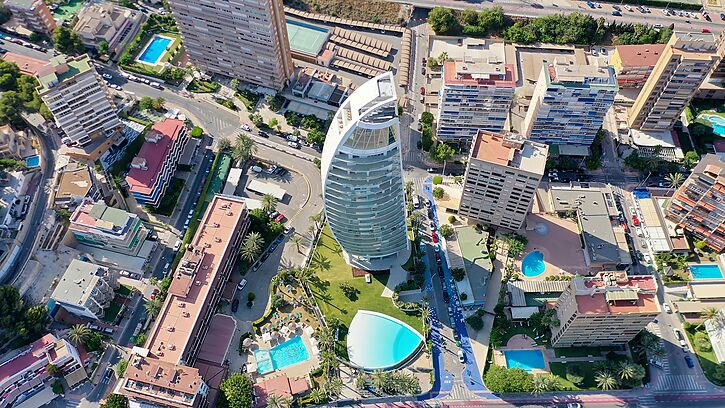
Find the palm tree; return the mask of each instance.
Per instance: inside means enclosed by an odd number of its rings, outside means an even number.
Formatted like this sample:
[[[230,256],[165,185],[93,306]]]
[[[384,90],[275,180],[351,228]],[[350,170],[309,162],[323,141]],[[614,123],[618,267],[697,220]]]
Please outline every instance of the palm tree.
[[[315,276],[313,270],[308,268],[300,268],[295,270],[294,277],[299,282],[301,286],[305,289],[311,284]]]
[[[406,181],[405,188],[406,196],[410,196],[411,195],[413,191],[414,183],[413,181],[408,181],[407,183]]]
[[[720,315],[718,309],[713,307],[710,307],[703,309],[700,314],[700,315],[703,320],[697,327],[698,330],[706,320],[714,319],[718,319]],[[716,322],[716,320],[713,321]]]
[[[264,211],[270,213],[275,211],[276,210],[276,206],[278,202],[276,198],[276,197],[273,196],[269,194],[265,194],[262,198],[261,202],[262,208]]]
[[[669,190],[668,192],[674,189],[676,189],[682,184],[683,180],[683,174],[681,173],[671,173],[665,176],[665,180],[668,182]]]
[[[326,394],[324,390],[320,388],[314,388],[309,395],[311,400],[316,404],[319,404],[326,400],[327,398]]]
[[[280,397],[274,394],[270,394],[266,400],[267,406],[271,408],[289,408],[293,402],[289,399]]]
[[[156,299],[152,299],[145,303],[144,307],[147,312],[152,316],[157,316],[161,309],[162,305],[159,299],[158,298]]]
[[[617,380],[610,372],[606,371],[600,371],[596,373],[596,374],[594,379],[598,387],[603,390],[609,390],[614,389],[617,385]]]
[[[301,251],[300,247],[303,241],[302,237],[299,235],[293,235],[290,240],[296,247],[298,253],[301,253]]]
[[[310,216],[309,217],[308,219],[315,224],[315,228],[319,228],[319,225],[322,220],[323,216],[323,212],[319,212]]]
[[[532,393],[537,394],[557,390],[559,385],[558,380],[554,375],[550,374],[543,374],[541,375],[537,375],[533,377],[533,386]]]
[[[264,240],[258,232],[250,232],[244,239],[242,245],[240,249],[240,254],[242,258],[250,262],[254,260],[261,250],[264,243]]]
[[[430,328],[430,323],[431,311],[429,307],[425,306],[421,308],[421,316],[423,323],[424,333],[424,337],[427,339]]]
[[[72,326],[69,332],[68,336],[71,342],[77,346],[83,344],[89,337],[92,333],[90,328],[84,325],[80,324],[75,324],[77,325]]]
[[[659,344],[658,343],[657,347],[652,348],[648,353],[650,356],[658,359],[662,359],[666,357],[668,355],[667,351],[663,345]]]
[[[388,385],[388,377],[387,373],[381,370],[376,370],[372,376],[372,382],[373,386],[379,393],[384,392],[383,390],[387,389]]]
[[[635,369],[633,365],[628,362],[622,362],[619,366],[619,376],[621,380],[629,380],[633,378],[635,374]]]
[[[367,388],[369,378],[367,374],[363,371],[361,370],[356,373],[355,382],[355,387],[359,390],[363,390]]]
[[[314,266],[312,267],[321,271],[321,272],[329,270],[331,267],[331,263],[329,259],[325,256],[317,252],[314,253],[311,263]]]
[[[237,162],[245,162],[256,152],[257,148],[254,140],[245,134],[241,133],[237,138],[234,144],[231,154],[233,159]]]
[[[333,397],[339,395],[342,391],[343,384],[342,380],[338,377],[332,377],[327,380],[323,386],[324,389],[327,395],[332,398]]]
[[[228,149],[231,148],[231,143],[229,139],[227,138],[223,138],[218,140],[217,145],[217,151],[220,152]]]

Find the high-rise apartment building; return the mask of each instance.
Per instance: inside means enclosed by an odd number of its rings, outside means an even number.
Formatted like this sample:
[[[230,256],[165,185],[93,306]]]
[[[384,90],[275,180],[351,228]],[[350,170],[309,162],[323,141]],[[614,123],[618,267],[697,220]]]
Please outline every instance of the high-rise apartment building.
[[[678,189],[670,201],[666,211],[667,217],[677,223],[697,238],[703,240],[710,246],[719,252],[725,249],[725,163],[718,155],[708,154],[702,158],[691,174]]]
[[[710,33],[698,33],[675,31],[663,50],[662,54],[629,112],[628,121],[629,127],[644,130],[666,130],[671,129],[675,122],[718,60],[716,53],[717,43],[715,36]]]
[[[547,145],[527,140],[521,135],[507,134],[498,134],[481,130],[474,139],[468,163],[459,210],[460,215],[498,227],[514,230],[520,229],[532,205],[535,192],[544,173],[548,150]]]
[[[143,348],[135,348],[120,386],[120,392],[128,397],[136,407],[149,405],[179,408],[204,407],[215,402],[208,400],[210,390],[209,380],[195,364],[202,344],[237,257],[238,249],[250,223],[247,208],[243,199],[238,197],[216,195],[207,208],[200,225],[173,275],[166,299]],[[224,367],[214,367],[213,376],[223,376]]]
[[[513,65],[494,62],[459,62],[452,61],[444,63],[441,78],[441,85],[436,135],[438,139],[446,142],[451,141],[468,145],[480,129],[493,132],[501,132],[504,128],[513,98],[516,82],[514,78],[514,72]]]
[[[286,85],[294,69],[288,38],[282,0],[170,0],[169,3],[184,40],[184,46],[192,63],[202,70],[231,77],[274,90],[279,90]]]
[[[128,185],[128,190],[140,205],[158,206],[172,180],[178,162],[183,152],[189,137],[184,121],[176,119],[167,118],[153,125],[151,130],[145,134],[145,141],[136,157],[132,160],[130,169],[126,178]]]
[[[49,314],[54,317],[61,307],[67,312],[85,319],[100,320],[104,317],[104,309],[108,308],[115,297],[114,290],[119,288],[118,277],[107,268],[77,259],[73,259],[61,277],[48,302]]]
[[[322,175],[323,197],[327,219],[333,234],[341,246],[349,263],[357,268],[369,270],[374,263],[408,248],[405,213],[405,201],[402,174],[402,161],[399,140],[399,118],[397,114],[397,96],[392,72],[388,72],[371,79],[359,87],[342,105],[334,117],[328,132],[322,156]]]
[[[96,247],[123,254],[137,255],[149,232],[138,215],[108,206],[102,202],[95,202],[87,197],[71,216],[69,229],[81,244]]]
[[[617,80],[620,88],[637,88],[642,87],[651,74],[665,47],[665,44],[639,44],[635,45],[618,45],[615,50],[610,60],[610,64],[614,67],[617,74]]]
[[[657,285],[655,278],[650,275],[628,277],[625,272],[602,272],[594,277],[577,277],[572,280],[570,286],[564,291],[556,302],[555,308],[560,325],[552,328],[552,346],[557,347],[624,346],[660,314],[660,308],[656,293]]]
[[[45,405],[58,396],[49,390],[58,377],[48,372],[48,365],[51,364],[59,369],[60,376],[64,377],[69,387],[72,387],[87,377],[83,366],[83,362],[78,351],[69,341],[55,337],[52,333],[49,333],[29,345],[10,354],[0,365],[0,408],[19,407],[37,407]]]
[[[91,65],[87,54],[78,57],[60,56],[54,58],[37,72],[37,78],[40,84],[38,90],[40,96],[54,116],[56,122],[65,134],[62,141],[67,145],[78,147],[80,159],[96,161],[116,140],[121,124],[112,100],[102,79]]]
[[[56,27],[56,22],[50,10],[44,0],[7,0],[3,3],[9,9],[16,20],[27,29],[36,32],[51,35]]]
[[[523,133],[531,140],[554,145],[591,145],[602,123],[607,112],[613,104],[618,88],[613,68],[609,66],[601,67],[590,65],[576,65],[571,61],[555,59],[553,63],[544,62],[534,93],[523,124]]]

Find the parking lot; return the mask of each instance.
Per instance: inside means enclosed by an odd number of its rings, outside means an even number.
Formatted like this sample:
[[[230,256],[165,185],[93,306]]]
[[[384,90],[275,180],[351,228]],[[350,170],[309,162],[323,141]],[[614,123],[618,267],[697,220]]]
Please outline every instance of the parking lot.
[[[250,191],[247,187],[252,180],[256,180],[263,183],[271,184],[284,189],[286,193],[283,199],[278,200],[276,211],[284,215],[288,222],[296,214],[309,198],[308,195],[309,188],[302,175],[293,171],[287,171],[282,174],[269,174],[268,172],[273,164],[270,162],[261,172],[255,173],[251,168],[243,175],[235,194],[243,197],[247,197],[256,200],[261,200],[263,195],[256,192]]]

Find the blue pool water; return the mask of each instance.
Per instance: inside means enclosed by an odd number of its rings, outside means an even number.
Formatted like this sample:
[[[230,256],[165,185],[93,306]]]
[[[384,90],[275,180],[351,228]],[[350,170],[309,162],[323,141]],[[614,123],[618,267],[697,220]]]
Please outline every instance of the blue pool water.
[[[720,116],[716,115],[703,115],[703,117],[710,122],[715,133],[721,136],[725,136],[725,119]]]
[[[138,58],[139,61],[145,62],[151,64],[156,64],[171,43],[172,39],[165,37],[155,35],[150,42],[143,52]]]
[[[371,311],[359,310],[350,325],[348,333],[347,343],[348,355],[351,362],[368,370],[383,369],[389,369],[397,367],[403,363],[417,351],[423,341],[422,335],[405,323],[387,315]]]
[[[546,367],[543,354],[541,350],[530,349],[526,350],[505,350],[504,352],[506,363],[508,368],[520,368],[530,372],[534,369],[543,369]]]
[[[29,167],[38,167],[40,164],[40,157],[37,155],[32,155],[34,156],[30,156],[25,159],[26,165]]]
[[[703,265],[690,265],[689,268],[691,272],[694,279],[722,279],[723,277],[722,272],[717,264],[705,264]]]
[[[255,358],[257,362],[257,369],[259,373],[263,374],[308,360],[310,357],[309,353],[301,337],[295,337],[268,350],[262,349],[254,351]]]
[[[530,253],[523,259],[522,264],[522,271],[524,275],[528,277],[532,277],[537,276],[541,274],[545,271],[546,267],[543,253],[537,250]]]

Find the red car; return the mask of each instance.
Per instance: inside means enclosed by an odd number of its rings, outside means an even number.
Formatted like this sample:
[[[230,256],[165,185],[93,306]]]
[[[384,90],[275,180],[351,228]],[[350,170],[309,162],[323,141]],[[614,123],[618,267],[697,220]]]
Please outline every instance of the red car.
[[[425,88],[423,87],[421,87],[420,90],[421,95],[425,95]]]
[[[432,232],[432,235],[431,233],[433,243],[438,243],[438,237],[436,232]]]
[[[633,217],[632,215],[632,220],[634,225],[637,226],[641,225],[640,224],[640,221],[636,215],[634,215]]]
[[[279,213],[274,219],[274,221],[279,222],[284,222],[282,221],[287,219],[286,218],[283,214]]]

